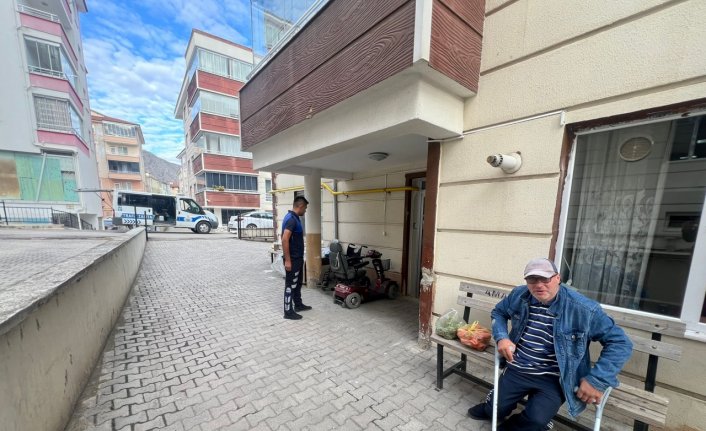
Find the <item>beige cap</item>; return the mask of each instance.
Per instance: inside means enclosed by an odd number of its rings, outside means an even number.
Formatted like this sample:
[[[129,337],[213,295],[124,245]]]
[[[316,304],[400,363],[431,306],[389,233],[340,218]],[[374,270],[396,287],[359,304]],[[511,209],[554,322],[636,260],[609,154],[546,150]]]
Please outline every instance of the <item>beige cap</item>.
[[[526,266],[524,272],[524,278],[531,276],[539,276],[547,278],[551,277],[558,273],[557,268],[553,262],[548,259],[544,258],[537,258],[530,261]]]

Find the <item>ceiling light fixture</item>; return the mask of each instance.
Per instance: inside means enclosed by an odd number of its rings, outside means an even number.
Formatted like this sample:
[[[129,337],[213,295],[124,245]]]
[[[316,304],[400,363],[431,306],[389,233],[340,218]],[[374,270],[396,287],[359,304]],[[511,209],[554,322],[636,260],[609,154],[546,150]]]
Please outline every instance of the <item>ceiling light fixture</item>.
[[[389,154],[384,152],[372,152],[368,154],[369,158],[376,161],[381,161],[385,159],[389,156]]]

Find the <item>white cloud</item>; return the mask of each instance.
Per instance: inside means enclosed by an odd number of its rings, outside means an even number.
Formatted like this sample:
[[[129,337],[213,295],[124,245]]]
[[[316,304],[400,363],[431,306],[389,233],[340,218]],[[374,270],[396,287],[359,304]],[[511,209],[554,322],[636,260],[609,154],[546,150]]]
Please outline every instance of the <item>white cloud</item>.
[[[82,30],[85,62],[89,72],[88,76],[91,108],[104,114],[140,124],[145,138],[146,149],[170,161],[177,161],[176,156],[183,148],[184,131],[182,121],[174,119],[173,113],[185,71],[184,53],[192,27],[249,46],[250,9],[248,0],[229,1],[203,0],[152,0],[148,2],[133,0],[90,0],[88,13],[82,17],[84,24]]]

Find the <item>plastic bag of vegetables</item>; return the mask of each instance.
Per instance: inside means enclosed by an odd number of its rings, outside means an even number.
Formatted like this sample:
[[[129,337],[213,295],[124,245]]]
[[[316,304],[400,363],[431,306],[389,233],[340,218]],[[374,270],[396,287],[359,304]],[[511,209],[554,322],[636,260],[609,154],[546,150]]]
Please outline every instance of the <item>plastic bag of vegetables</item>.
[[[473,323],[460,327],[456,332],[461,343],[470,347],[476,350],[483,351],[487,348],[491,338],[491,334],[490,330],[480,325],[478,321],[474,321]]]
[[[448,339],[453,339],[457,338],[457,332],[458,328],[466,324],[466,323],[459,315],[455,309],[451,309],[445,313],[437,320],[435,328],[436,333],[442,337]]]

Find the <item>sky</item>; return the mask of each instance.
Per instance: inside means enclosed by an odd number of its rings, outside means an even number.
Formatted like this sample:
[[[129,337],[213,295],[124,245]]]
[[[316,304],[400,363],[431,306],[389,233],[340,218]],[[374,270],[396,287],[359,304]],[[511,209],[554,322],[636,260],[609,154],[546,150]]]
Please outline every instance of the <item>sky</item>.
[[[251,46],[250,13],[250,0],[87,0],[88,12],[81,15],[81,29],[85,62],[88,73],[89,95],[91,108],[105,115],[140,124],[145,138],[145,149],[169,161],[178,163],[177,155],[183,148],[184,131],[182,121],[174,119],[174,109],[185,72],[184,54],[193,27],[245,46]]]

